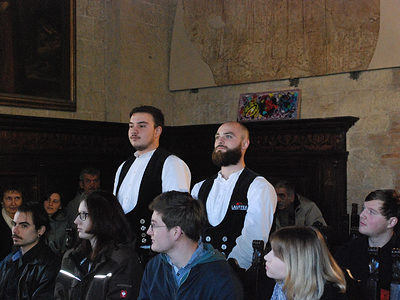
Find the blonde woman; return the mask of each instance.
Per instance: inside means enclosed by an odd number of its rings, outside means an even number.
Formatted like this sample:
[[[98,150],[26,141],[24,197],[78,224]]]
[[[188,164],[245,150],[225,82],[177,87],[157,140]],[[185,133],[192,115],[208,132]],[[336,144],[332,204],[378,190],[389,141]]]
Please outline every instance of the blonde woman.
[[[267,276],[276,280],[276,284],[274,290],[271,300],[317,300],[321,299],[326,300],[340,300],[347,299],[345,295],[346,284],[343,272],[337,264],[330,253],[321,234],[317,230],[310,227],[301,227],[292,226],[285,227],[273,233],[270,239],[272,250],[265,256]]]

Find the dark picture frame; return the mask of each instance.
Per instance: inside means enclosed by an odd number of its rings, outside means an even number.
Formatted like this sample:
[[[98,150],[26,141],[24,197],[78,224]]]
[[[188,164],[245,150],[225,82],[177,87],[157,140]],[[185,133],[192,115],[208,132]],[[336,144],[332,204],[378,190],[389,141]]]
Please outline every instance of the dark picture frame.
[[[70,111],[76,111],[76,50],[75,52],[76,42],[75,0],[26,0],[22,1],[14,0],[0,0],[0,105]]]

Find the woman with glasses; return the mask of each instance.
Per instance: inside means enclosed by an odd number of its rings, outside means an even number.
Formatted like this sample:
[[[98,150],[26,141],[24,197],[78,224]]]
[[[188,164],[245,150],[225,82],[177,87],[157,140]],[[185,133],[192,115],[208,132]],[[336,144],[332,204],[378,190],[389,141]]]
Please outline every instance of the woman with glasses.
[[[55,292],[55,299],[93,299],[97,300],[106,299],[136,299],[139,291],[142,272],[142,268],[135,250],[131,232],[123,211],[117,199],[113,194],[103,191],[96,191],[91,193],[80,203],[75,222],[80,240],[77,247],[66,252],[63,259],[61,269],[57,277]]]

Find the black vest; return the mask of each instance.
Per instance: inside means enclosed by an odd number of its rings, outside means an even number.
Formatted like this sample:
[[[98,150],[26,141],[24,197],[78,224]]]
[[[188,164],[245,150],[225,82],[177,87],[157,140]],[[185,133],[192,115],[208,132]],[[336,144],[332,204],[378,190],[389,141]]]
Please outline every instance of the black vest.
[[[241,235],[241,232],[243,228],[245,216],[247,212],[248,204],[247,193],[250,185],[258,175],[254,172],[246,167],[245,167],[238,179],[234,188],[232,194],[226,215],[220,224],[214,227],[208,222],[202,238],[206,242],[211,243],[215,249],[217,249],[228,256],[236,244],[236,238]],[[206,208],[207,199],[217,175],[215,175],[205,180],[200,188],[198,195],[198,199],[202,201]]]
[[[164,163],[167,158],[171,153],[163,149],[157,148],[148,163],[142,178],[139,190],[137,203],[134,209],[128,213],[126,215],[131,227],[132,231],[136,234],[138,247],[147,245],[151,245],[151,239],[147,236],[146,232],[149,226],[152,213],[148,207],[151,201],[157,196],[162,193],[162,171]],[[133,156],[126,161],[122,167],[118,181],[116,192],[117,196],[120,187],[126,175],[134,161],[135,157]]]

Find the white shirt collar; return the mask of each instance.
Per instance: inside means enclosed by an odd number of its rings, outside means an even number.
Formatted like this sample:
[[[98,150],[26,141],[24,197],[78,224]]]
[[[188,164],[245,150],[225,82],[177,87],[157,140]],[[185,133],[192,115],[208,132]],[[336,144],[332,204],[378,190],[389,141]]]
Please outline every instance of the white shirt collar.
[[[230,181],[235,180],[239,177],[241,173],[244,169],[244,168],[241,169],[231,174],[228,179],[223,178],[221,171],[221,170],[218,172],[217,179],[218,180]]]
[[[151,156],[152,156],[152,155],[155,151],[156,149],[153,150],[142,154],[137,153],[140,151],[136,151],[134,154],[135,157],[138,158],[145,158]]]

